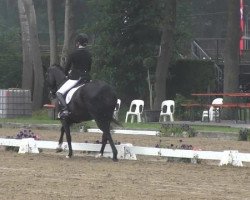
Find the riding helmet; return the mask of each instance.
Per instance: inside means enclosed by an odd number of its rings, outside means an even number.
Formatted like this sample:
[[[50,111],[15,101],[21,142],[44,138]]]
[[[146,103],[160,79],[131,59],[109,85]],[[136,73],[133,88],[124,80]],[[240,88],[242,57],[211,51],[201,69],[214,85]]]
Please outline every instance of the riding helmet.
[[[88,36],[85,34],[79,34],[76,38],[75,42],[77,43],[78,42],[82,45],[89,43],[88,42]]]

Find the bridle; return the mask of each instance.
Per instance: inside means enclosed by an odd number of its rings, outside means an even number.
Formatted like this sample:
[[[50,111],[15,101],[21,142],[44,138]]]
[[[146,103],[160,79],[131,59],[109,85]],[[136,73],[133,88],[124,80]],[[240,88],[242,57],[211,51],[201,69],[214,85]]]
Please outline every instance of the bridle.
[[[46,81],[48,85],[48,87],[50,94],[54,96],[57,90],[66,80],[66,76],[64,75],[63,68],[60,66],[55,65],[50,67],[49,67],[46,74]]]

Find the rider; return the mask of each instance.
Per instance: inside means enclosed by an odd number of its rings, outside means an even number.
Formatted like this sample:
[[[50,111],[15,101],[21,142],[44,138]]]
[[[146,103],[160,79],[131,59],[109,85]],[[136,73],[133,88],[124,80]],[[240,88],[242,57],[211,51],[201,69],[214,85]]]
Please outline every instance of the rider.
[[[83,34],[77,36],[75,42],[76,45],[76,49],[70,54],[69,55],[66,61],[65,70],[65,75],[68,76],[68,80],[60,87],[56,93],[57,98],[61,106],[61,109],[59,113],[59,118],[65,118],[69,116],[69,112],[65,100],[64,95],[81,80],[87,77],[89,78],[90,77],[89,73],[91,69],[92,59],[92,57],[90,53],[86,48],[88,41],[87,35]]]

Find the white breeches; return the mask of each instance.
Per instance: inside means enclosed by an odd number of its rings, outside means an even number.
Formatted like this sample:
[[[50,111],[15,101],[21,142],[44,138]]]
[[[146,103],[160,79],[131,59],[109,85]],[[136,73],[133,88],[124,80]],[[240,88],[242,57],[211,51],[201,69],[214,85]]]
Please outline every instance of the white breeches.
[[[72,80],[70,79],[66,81],[60,88],[57,92],[61,93],[63,95],[78,83],[79,80]]]

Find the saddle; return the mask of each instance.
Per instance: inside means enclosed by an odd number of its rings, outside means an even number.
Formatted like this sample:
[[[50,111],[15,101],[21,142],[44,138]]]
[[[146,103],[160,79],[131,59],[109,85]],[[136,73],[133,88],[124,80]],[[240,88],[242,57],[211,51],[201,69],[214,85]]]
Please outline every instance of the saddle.
[[[74,93],[81,87],[85,85],[85,84],[90,82],[92,80],[81,79],[78,83],[65,94],[65,101],[67,105],[71,100]]]

